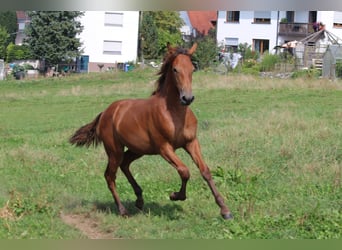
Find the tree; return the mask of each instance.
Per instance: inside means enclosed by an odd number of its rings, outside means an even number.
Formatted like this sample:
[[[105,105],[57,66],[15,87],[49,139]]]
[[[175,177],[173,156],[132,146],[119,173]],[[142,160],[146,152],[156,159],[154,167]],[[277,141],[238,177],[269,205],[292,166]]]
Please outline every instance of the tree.
[[[80,55],[83,52],[80,50],[81,44],[80,39],[76,36],[81,33],[83,29],[79,19],[83,14],[83,12],[77,11],[33,11],[28,13],[31,20],[25,31],[27,36],[25,40],[28,44],[34,57],[41,60],[45,60],[46,65],[55,65],[63,61],[69,61]]]
[[[184,23],[180,16],[179,12],[177,11],[155,11],[157,12],[153,12],[154,20],[157,27],[158,35],[158,47],[159,55],[163,55],[164,54],[166,49],[167,43],[169,43],[173,45],[182,45],[183,41],[182,39],[182,35],[180,29]]]
[[[153,16],[151,11],[147,11],[145,12],[141,12],[142,18],[141,22],[140,37],[140,53],[139,53],[141,58],[152,59],[154,59],[158,57],[158,35],[157,28],[153,19]]]
[[[10,36],[7,31],[4,27],[0,26],[0,59],[5,59],[6,53],[6,49]]]
[[[14,11],[1,11],[0,14],[0,26],[1,26],[6,29],[6,30],[10,36],[8,42],[5,47],[11,42],[15,43],[16,33],[18,28],[17,25],[17,21],[16,12]]]
[[[141,37],[139,38],[144,38],[143,42],[144,46],[143,50],[145,58],[155,58],[164,54],[166,49],[167,43],[174,45],[183,45],[182,37],[180,29],[183,25],[183,21],[177,11],[144,11],[142,15],[143,15],[141,28]]]
[[[219,51],[219,49],[216,42],[216,33],[215,29],[211,29],[210,31],[209,29],[208,35],[202,35],[198,32],[197,31],[198,36],[196,37],[191,39],[191,43],[197,42],[198,46],[192,58],[198,65],[199,68],[202,69],[209,67],[212,62],[217,59]]]

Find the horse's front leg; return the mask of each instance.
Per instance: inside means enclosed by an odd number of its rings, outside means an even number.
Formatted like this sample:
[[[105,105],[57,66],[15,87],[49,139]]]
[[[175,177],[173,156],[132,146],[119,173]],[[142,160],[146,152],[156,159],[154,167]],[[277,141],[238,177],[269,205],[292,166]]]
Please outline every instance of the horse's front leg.
[[[204,161],[201,152],[199,143],[197,139],[196,139],[186,145],[185,149],[190,155],[198,167],[200,171],[202,176],[208,184],[217,204],[220,208],[221,210],[221,214],[224,219],[232,219],[233,217],[230,211],[226,205],[225,206],[224,200],[220,193],[218,191],[213,181],[210,170]]]
[[[188,169],[185,165],[178,157],[175,153],[173,148],[169,145],[166,146],[162,148],[161,149],[161,156],[167,161],[174,167],[175,167],[180,176],[181,180],[181,187],[179,191],[180,192],[174,192],[170,194],[170,199],[175,201],[178,200],[186,200],[186,188],[187,182],[190,178],[190,174]]]

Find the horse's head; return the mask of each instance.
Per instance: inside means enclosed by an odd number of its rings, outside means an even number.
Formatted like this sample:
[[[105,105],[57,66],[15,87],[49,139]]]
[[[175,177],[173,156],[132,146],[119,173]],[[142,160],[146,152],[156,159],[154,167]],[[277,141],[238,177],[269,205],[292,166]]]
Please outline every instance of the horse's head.
[[[194,99],[192,92],[192,74],[194,70],[194,67],[192,63],[191,58],[197,47],[196,42],[189,50],[175,47],[171,47],[169,43],[167,46],[167,52],[164,58],[164,61],[160,70],[158,74],[161,75],[160,76],[157,82],[157,86],[156,90],[152,93],[153,95],[158,93],[164,95],[170,95],[170,90],[174,91],[176,89],[178,96],[179,94],[180,103],[184,105],[190,105]]]
[[[192,76],[194,69],[193,64],[191,60],[191,56],[195,51],[197,47],[196,42],[190,49],[178,54],[173,61],[171,68],[173,76],[175,80],[175,84],[178,90],[181,104],[185,105],[189,105],[193,102],[194,98],[192,91]],[[169,53],[174,49],[168,46]],[[173,52],[176,53],[178,52]]]

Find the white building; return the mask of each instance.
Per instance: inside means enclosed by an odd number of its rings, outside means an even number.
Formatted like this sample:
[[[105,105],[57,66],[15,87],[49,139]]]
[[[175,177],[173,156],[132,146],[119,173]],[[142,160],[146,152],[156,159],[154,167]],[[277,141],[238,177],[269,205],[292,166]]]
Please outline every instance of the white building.
[[[238,44],[242,43],[246,43],[252,46],[252,49],[261,53],[265,51],[274,52],[275,47],[294,40],[300,41],[309,35],[315,32],[313,24],[321,22],[324,26],[324,28],[339,37],[342,38],[342,12],[336,11],[219,11],[217,25],[217,43],[228,48],[237,48]]]
[[[30,19],[25,11],[16,11],[17,23],[18,30],[16,35],[15,44],[18,45],[22,45],[23,43],[23,41],[26,36],[24,31],[26,26],[30,23]]]
[[[110,69],[127,62],[136,61],[137,57],[138,47],[139,11],[86,11],[82,17],[81,22],[84,27],[83,31],[80,35],[80,39],[83,44],[83,55],[81,58],[81,71],[95,72],[97,71]]]
[[[252,45],[253,49],[262,53],[265,51],[271,51],[277,44],[277,23],[278,17],[276,11],[218,11],[217,32],[217,40],[218,44],[231,49],[236,49],[240,43],[244,44],[245,43]]]

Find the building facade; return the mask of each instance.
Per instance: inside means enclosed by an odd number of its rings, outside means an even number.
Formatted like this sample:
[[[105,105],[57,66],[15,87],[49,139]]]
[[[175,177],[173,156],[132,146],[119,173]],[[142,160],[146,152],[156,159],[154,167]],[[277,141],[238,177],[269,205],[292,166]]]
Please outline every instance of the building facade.
[[[322,28],[326,29],[333,33],[338,37],[342,37],[342,12],[336,11],[219,11],[217,25],[217,43],[227,49],[236,49],[240,43],[246,43],[252,46],[252,49],[261,53],[268,51],[273,53],[276,47],[284,44],[290,41],[299,41]]]
[[[80,39],[83,44],[83,55],[81,58],[81,71],[96,72],[112,69],[131,61],[136,61],[138,49],[139,11],[86,11],[81,19],[81,22],[84,27],[83,31],[80,35]]]
[[[25,32],[25,27],[30,23],[30,19],[25,11],[16,11],[17,23],[18,30],[16,35],[15,44],[18,45],[22,45],[23,43],[24,38],[26,37]]]
[[[277,45],[277,20],[278,16],[276,11],[218,11],[217,32],[217,42],[227,50],[236,50],[239,44],[246,43],[253,46],[253,50],[258,51],[262,53],[270,50]]]

